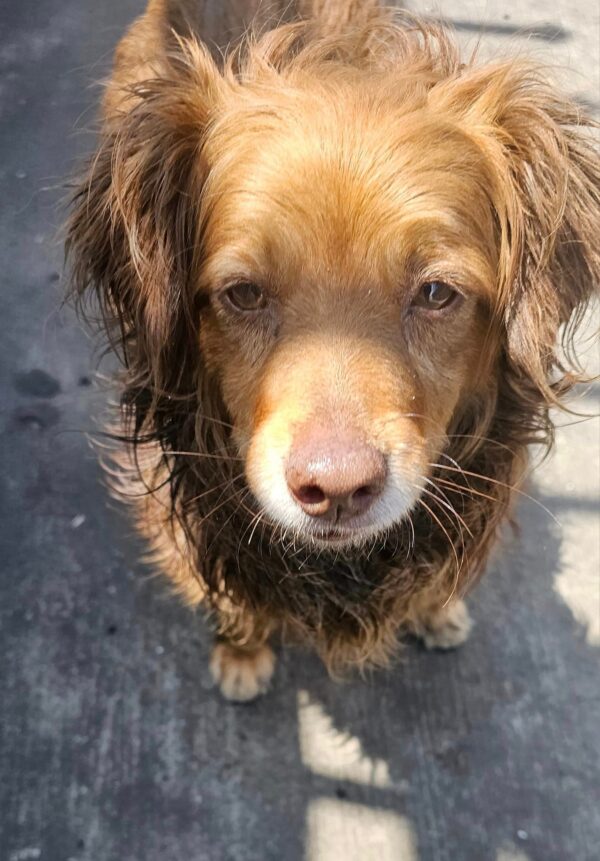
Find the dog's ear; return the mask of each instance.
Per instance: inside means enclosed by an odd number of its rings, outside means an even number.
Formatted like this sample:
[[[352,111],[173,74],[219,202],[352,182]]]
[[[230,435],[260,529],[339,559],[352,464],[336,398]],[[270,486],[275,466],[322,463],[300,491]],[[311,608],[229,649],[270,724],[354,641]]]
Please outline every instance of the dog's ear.
[[[95,295],[101,311],[103,325],[127,366],[131,390],[148,404],[163,396],[176,397],[192,384],[189,372],[197,345],[198,314],[195,305],[194,277],[199,265],[199,211],[207,167],[203,159],[202,143],[217,96],[219,74],[207,52],[196,43],[190,43],[158,78],[134,85],[123,102],[123,109],[107,119],[87,174],[76,190],[67,239],[67,254],[71,263],[74,293],[79,299]]]
[[[508,360],[548,400],[554,400],[556,370],[562,370],[556,352],[559,331],[563,325],[565,346],[572,347],[574,334],[590,299],[600,287],[600,159],[589,136],[592,123],[579,108],[560,98],[534,67],[520,62],[507,62],[466,70],[439,92],[445,107],[460,111],[468,129],[484,152],[489,169],[489,193],[498,223],[499,241],[498,269],[499,287],[498,312],[503,316]]]

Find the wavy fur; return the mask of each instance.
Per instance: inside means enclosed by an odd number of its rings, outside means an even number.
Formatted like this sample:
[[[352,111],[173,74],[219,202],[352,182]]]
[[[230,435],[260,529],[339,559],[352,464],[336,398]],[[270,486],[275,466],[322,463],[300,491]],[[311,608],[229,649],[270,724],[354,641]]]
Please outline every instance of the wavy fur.
[[[576,333],[587,303],[598,288],[600,268],[600,166],[588,133],[593,122],[557,95],[538,68],[517,60],[482,66],[463,64],[450,34],[441,26],[377,8],[377,4],[312,3],[312,19],[247,36],[219,61],[189,32],[151,59],[152,78],[117,81],[96,153],[75,195],[68,239],[75,297],[82,302],[94,296],[102,311],[102,328],[122,358],[120,436],[128,454],[119,475],[125,496],[133,500],[140,529],[149,539],[158,563],[190,603],[202,602],[218,611],[221,632],[238,643],[262,642],[275,627],[314,642],[330,668],[387,662],[402,627],[417,628],[422,615],[468,589],[483,570],[524,470],[529,443],[552,444],[551,407],[560,403],[580,374],[573,360]],[[462,402],[446,432],[446,444],[429,477],[444,505],[433,506],[424,495],[409,521],[401,524],[380,545],[349,556],[313,553],[261,518],[247,487],[229,413],[225,407],[218,374],[198,352],[205,297],[196,287],[203,263],[209,204],[203,202],[210,170],[204,147],[219,119],[218,101],[250,84],[268,95],[286,89],[348,82],[376,75],[382,87],[401,89],[407,100],[428,105],[432,115],[462,123],[484,159],[496,228],[496,298],[489,317],[489,339],[499,344],[483,392]],[[562,326],[567,349],[559,359],[556,342]]]

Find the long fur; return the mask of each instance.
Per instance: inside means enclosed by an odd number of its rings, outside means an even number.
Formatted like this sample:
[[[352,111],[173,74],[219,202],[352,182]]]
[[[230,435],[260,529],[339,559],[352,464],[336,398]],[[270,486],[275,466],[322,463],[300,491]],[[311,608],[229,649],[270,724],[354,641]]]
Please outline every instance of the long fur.
[[[156,75],[128,86],[118,109],[106,119],[97,150],[75,195],[68,239],[75,297],[84,303],[93,296],[102,311],[102,328],[122,358],[120,436],[127,453],[119,475],[124,495],[134,503],[139,526],[150,541],[157,561],[190,603],[202,602],[218,611],[222,631],[239,643],[263,638],[279,627],[314,643],[330,667],[385,663],[395,648],[399,628],[414,623],[423,607],[465,592],[482,572],[524,469],[530,443],[552,444],[550,408],[560,403],[579,376],[574,347],[577,328],[598,285],[600,270],[600,166],[587,131],[593,122],[557,96],[538,69],[518,60],[484,66],[464,65],[449,33],[441,26],[377,8],[377,3],[312,3],[311,19],[246,37],[217,62],[192,33],[184,34],[155,65]],[[445,505],[433,508],[424,495],[411,517],[377,546],[349,556],[310,552],[263,519],[247,489],[216,373],[201,360],[198,346],[203,297],[194,288],[202,263],[205,223],[197,214],[208,172],[202,150],[215,119],[211,106],[219,90],[260,82],[265,91],[291,87],[306,74],[318,80],[348,79],[360,74],[397,74],[411,99],[428,102],[433,114],[480,117],[472,139],[485,155],[497,229],[497,299],[490,327],[502,343],[484,395],[463,405],[448,430],[446,447],[430,477]],[[562,326],[566,348],[559,359],[556,341]]]

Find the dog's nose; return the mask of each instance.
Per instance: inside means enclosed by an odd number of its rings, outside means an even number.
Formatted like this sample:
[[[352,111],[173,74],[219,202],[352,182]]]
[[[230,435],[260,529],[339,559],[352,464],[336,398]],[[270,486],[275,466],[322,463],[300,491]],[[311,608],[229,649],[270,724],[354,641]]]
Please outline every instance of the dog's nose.
[[[386,477],[386,462],[383,454],[351,430],[327,429],[313,426],[298,433],[291,450],[286,470],[286,480],[291,493],[306,514],[333,522],[342,521],[365,512],[382,492]]]

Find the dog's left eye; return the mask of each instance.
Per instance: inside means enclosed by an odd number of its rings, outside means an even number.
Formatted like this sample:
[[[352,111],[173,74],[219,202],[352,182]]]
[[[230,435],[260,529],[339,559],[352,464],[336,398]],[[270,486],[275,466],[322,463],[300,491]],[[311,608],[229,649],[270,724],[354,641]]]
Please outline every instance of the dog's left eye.
[[[223,291],[224,298],[229,305],[238,312],[253,312],[261,310],[266,306],[267,300],[264,291],[257,285],[252,282],[247,282],[243,281],[231,285]]]
[[[458,297],[459,293],[449,285],[441,281],[429,281],[422,284],[412,302],[413,306],[432,311],[438,311],[450,306]]]

